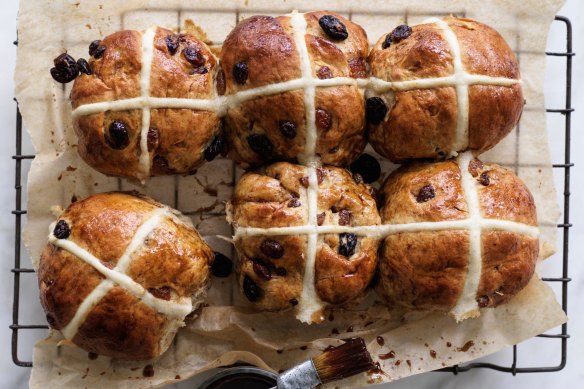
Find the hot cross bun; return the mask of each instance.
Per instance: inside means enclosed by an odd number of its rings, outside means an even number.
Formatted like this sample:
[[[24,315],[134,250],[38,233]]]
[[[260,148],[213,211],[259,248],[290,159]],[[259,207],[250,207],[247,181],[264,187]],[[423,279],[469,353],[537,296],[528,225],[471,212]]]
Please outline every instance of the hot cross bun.
[[[204,162],[212,159],[222,151],[223,139],[220,134],[220,119],[216,112],[205,107],[213,104],[217,95],[215,84],[218,66],[216,59],[206,44],[189,34],[177,34],[165,28],[158,27],[144,32],[129,30],[119,31],[91,44],[89,50],[91,57],[87,66],[87,74],[82,73],[75,81],[71,94],[75,130],[78,136],[78,150],[81,157],[91,166],[104,174],[135,178],[143,180],[153,175],[191,173]],[[198,99],[200,109],[188,108],[189,104],[175,99]],[[148,97],[167,99],[155,101],[135,102]]]
[[[369,56],[372,84],[367,96],[367,114],[369,126],[370,142],[377,152],[395,162],[418,158],[444,158],[469,149],[479,153],[491,148],[507,135],[518,123],[524,104],[518,62],[512,50],[497,31],[481,23],[468,19],[447,17],[442,20],[435,19],[412,27],[401,25],[378,40]],[[393,88],[388,89],[375,84],[375,79],[393,82]]]
[[[509,170],[494,164],[485,164],[466,153],[458,159],[435,163],[417,163],[399,168],[389,176],[383,187],[384,203],[381,213],[383,223],[395,224],[396,230],[385,238],[380,254],[380,282],[378,290],[389,304],[417,310],[435,310],[449,312],[459,320],[477,315],[479,307],[495,307],[508,301],[528,283],[534,273],[539,250],[536,210],[533,197],[523,182]]]
[[[305,159],[312,153],[306,146],[314,136],[315,152],[325,164],[346,165],[356,158],[365,146],[363,94],[354,83],[354,78],[367,78],[367,63],[368,43],[366,33],[360,26],[333,12],[319,11],[275,17],[267,16],[254,16],[240,22],[230,33],[223,44],[220,59],[225,78],[225,94],[243,96],[249,92],[254,96],[229,107],[225,119],[226,134],[230,144],[229,157],[246,167],[257,166],[270,161]],[[329,82],[328,86],[317,86],[314,94],[303,88],[314,81]],[[312,117],[307,125],[307,116]]]
[[[90,352],[120,359],[136,360],[153,358],[163,353],[170,345],[178,328],[184,325],[185,318],[202,302],[209,284],[213,253],[189,222],[184,222],[179,213],[148,198],[129,193],[114,192],[94,195],[71,204],[50,227],[49,241],[41,255],[38,276],[41,299],[49,324],[78,346]]]
[[[309,179],[306,167],[280,162],[267,167],[264,172],[252,172],[245,174],[235,188],[235,193],[228,207],[230,220],[236,231],[235,245],[239,255],[238,273],[240,285],[244,294],[253,305],[260,310],[277,311],[289,309],[299,304],[299,310],[306,304],[315,303],[324,306],[334,306],[349,303],[362,296],[375,272],[379,239],[347,232],[334,231],[338,227],[374,226],[380,223],[376,203],[370,192],[371,188],[363,183],[357,175],[357,182],[346,169],[326,166],[317,169],[318,193],[316,198],[317,208],[314,212],[315,220],[310,220],[310,201],[307,189]],[[313,244],[314,262],[311,266],[310,249],[308,234],[317,227],[332,227],[330,231],[319,232]],[[314,287],[317,301],[302,301],[303,289]],[[289,233],[279,233],[278,228],[300,228]],[[321,310],[311,320],[320,321]],[[314,272],[313,279],[306,275],[307,269]]]

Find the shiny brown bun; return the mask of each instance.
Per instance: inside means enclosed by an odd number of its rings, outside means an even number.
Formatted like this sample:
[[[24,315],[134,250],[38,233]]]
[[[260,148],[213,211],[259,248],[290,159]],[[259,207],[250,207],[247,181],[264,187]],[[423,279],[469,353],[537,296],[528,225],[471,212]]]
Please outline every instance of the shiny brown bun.
[[[81,157],[91,166],[104,174],[144,179],[151,175],[174,174],[190,174],[206,160],[211,160],[221,151],[220,120],[216,112],[192,109],[152,108],[147,137],[148,158],[145,164],[140,164],[142,127],[142,108],[126,110],[113,110],[76,117],[74,123],[78,139],[78,150]],[[215,84],[218,67],[217,60],[205,44],[190,34],[177,34],[159,26],[155,31],[149,91],[149,96],[164,98],[215,99],[217,94]],[[143,33],[132,30],[124,30],[105,37],[98,45],[89,61],[92,74],[78,76],[70,93],[73,110],[86,104],[137,98],[141,96],[142,46]]]
[[[506,85],[483,85],[502,81],[487,80],[481,83],[468,86],[468,108],[458,106],[455,86],[435,86],[416,89],[410,86],[403,90],[381,93],[371,90],[367,97],[382,98],[384,107],[380,101],[368,100],[371,112],[368,111],[370,142],[377,152],[395,162],[418,158],[442,158],[469,149],[479,153],[491,148],[509,133],[518,123],[524,104],[521,83]],[[426,23],[411,27],[410,34],[404,25],[381,37],[376,43],[369,56],[371,76],[386,81],[396,82],[448,77],[454,74],[454,58],[452,48],[443,31],[436,23]],[[497,31],[474,20],[451,17],[445,17],[444,21],[456,36],[460,49],[462,66],[467,73],[516,80],[520,78],[518,62],[512,50]],[[468,133],[460,137],[462,143],[457,144],[457,129],[459,109],[468,110]]]
[[[477,191],[480,215],[484,220],[509,221],[521,224],[495,228],[483,227],[480,237],[480,245],[482,269],[475,296],[478,307],[495,307],[508,301],[526,285],[532,277],[538,255],[538,241],[537,234],[528,235],[524,230],[537,226],[536,210],[533,197],[523,182],[510,171],[495,164],[485,164],[474,158],[468,168],[472,187]],[[463,290],[469,265],[470,236],[468,228],[460,229],[432,227],[424,230],[395,233],[387,237],[380,252],[380,282],[378,291],[389,304],[417,310],[434,310],[448,312],[457,304]],[[464,193],[459,166],[455,159],[437,163],[418,163],[399,168],[388,177],[382,189],[385,199],[381,214],[383,223],[397,224],[454,221],[459,222],[469,218],[468,193]]]
[[[245,296],[260,310],[277,311],[291,308],[298,304],[302,292],[307,249],[307,235],[244,235],[236,237],[235,245],[239,256],[238,272],[239,282]],[[236,228],[253,227],[267,228],[306,225],[308,220],[307,178],[306,167],[281,162],[268,166],[264,172],[252,172],[245,174],[236,186],[234,195],[229,206],[231,222]],[[338,305],[350,302],[361,296],[372,278],[376,267],[379,239],[357,235],[327,234],[318,236],[316,250],[315,275],[315,286],[318,297],[327,305]],[[375,201],[370,193],[370,188],[359,180],[355,181],[346,169],[324,166],[317,173],[319,182],[317,220],[318,225],[362,226],[379,224],[380,220]]]
[[[113,192],[94,195],[71,204],[53,225],[48,244],[42,252],[38,274],[41,302],[51,327],[60,331],[82,349],[98,354],[126,360],[150,359],[162,354],[170,345],[178,328],[184,325],[184,318],[201,303],[209,284],[213,253],[194,228],[180,219],[176,212],[148,198],[129,193]],[[103,273],[109,269],[115,271],[114,275],[127,274],[126,281],[112,282],[101,297],[87,297],[107,285],[112,278]],[[98,266],[89,263],[71,250],[73,245],[97,258]],[[84,301],[93,303],[75,326],[74,317],[80,315]],[[123,255],[129,256],[124,269],[120,269]],[[181,306],[177,314],[163,313],[164,310],[174,310]]]
[[[296,89],[291,91],[257,97],[230,108],[225,118],[225,127],[230,146],[229,157],[246,167],[260,165],[273,160],[295,160],[305,151],[306,135],[306,115],[303,89]],[[293,24],[290,15],[276,17],[266,16],[254,16],[240,22],[228,35],[223,45],[220,58],[226,84],[226,95],[302,78],[301,60],[294,36]],[[318,11],[303,14],[307,25],[305,39],[310,59],[312,77],[321,80],[339,77],[366,78],[368,73],[366,62],[368,43],[365,31],[358,25],[333,12]],[[316,152],[322,159],[323,164],[346,165],[356,158],[365,146],[363,93],[356,86],[343,85],[328,87],[317,87],[315,100],[317,137]],[[323,17],[328,21],[332,16],[346,27],[347,38],[335,39],[328,35],[319,23]]]

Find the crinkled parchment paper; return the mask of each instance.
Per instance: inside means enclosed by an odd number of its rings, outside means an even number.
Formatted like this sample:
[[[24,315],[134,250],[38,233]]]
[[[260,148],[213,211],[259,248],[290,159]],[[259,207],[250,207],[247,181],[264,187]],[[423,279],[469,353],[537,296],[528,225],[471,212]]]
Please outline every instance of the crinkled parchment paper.
[[[545,125],[543,86],[545,62],[544,50],[549,26],[562,0],[487,1],[481,0],[455,1],[400,0],[388,1],[291,1],[143,0],[107,1],[22,0],[19,17],[19,42],[16,72],[16,93],[24,120],[37,151],[29,176],[28,220],[24,236],[33,262],[37,262],[53,217],[49,208],[54,205],[68,206],[70,202],[96,192],[137,189],[188,214],[214,249],[233,256],[233,249],[215,235],[231,235],[231,230],[224,217],[224,202],[230,197],[238,172],[231,161],[219,159],[203,166],[194,177],[155,177],[144,188],[121,179],[106,177],[86,166],[76,153],[76,138],[71,126],[69,96],[71,84],[64,87],[52,80],[49,73],[53,58],[66,48],[74,57],[86,57],[89,42],[124,28],[143,29],[155,24],[176,28],[189,19],[204,29],[211,44],[218,47],[237,19],[257,14],[283,14],[295,9],[302,10],[330,9],[344,14],[365,28],[372,42],[401,23],[416,24],[428,17],[452,14],[474,18],[495,27],[516,51],[521,65],[526,105],[519,128],[481,158],[486,161],[500,163],[516,171],[531,189],[536,200],[542,236],[542,259],[552,253],[555,240],[555,225],[559,214],[553,184]],[[286,368],[349,336],[365,336],[374,359],[393,350],[395,357],[379,361],[384,373],[376,376],[360,375],[342,384],[348,386],[361,386],[374,381],[387,381],[471,360],[520,342],[563,323],[566,319],[550,288],[536,278],[510,303],[495,309],[484,310],[479,318],[456,324],[452,318],[435,314],[402,315],[398,312],[389,312],[376,302],[373,292],[360,311],[335,311],[324,324],[308,326],[295,320],[292,313],[253,313],[239,294],[232,275],[226,279],[215,279],[206,307],[180,331],[172,348],[157,360],[145,362],[121,362],[102,357],[90,361],[87,353],[66,342],[55,332],[35,346],[31,387],[104,387],[131,388],[157,386],[187,378],[207,368],[243,361],[274,370]],[[143,367],[153,365],[154,376],[143,377]],[[383,161],[385,175],[396,166]],[[380,347],[374,339],[382,335],[386,346]]]

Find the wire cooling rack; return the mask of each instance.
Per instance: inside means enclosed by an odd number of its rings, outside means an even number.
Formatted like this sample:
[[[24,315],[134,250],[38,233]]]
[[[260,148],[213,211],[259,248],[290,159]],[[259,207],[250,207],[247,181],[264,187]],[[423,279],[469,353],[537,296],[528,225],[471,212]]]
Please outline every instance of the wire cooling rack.
[[[15,163],[15,207],[12,213],[15,217],[14,266],[11,270],[14,282],[13,317],[12,323],[9,327],[12,332],[12,345],[11,350],[13,363],[22,367],[31,367],[33,362],[21,360],[18,354],[18,348],[19,338],[24,331],[48,329],[47,324],[20,324],[19,315],[21,304],[21,278],[23,287],[36,282],[35,272],[32,268],[21,267],[21,238],[23,217],[27,212],[22,206],[22,180],[26,178],[28,171],[23,168],[23,160],[32,160],[35,156],[22,154],[22,141],[23,133],[21,116],[17,105],[16,112],[16,142],[15,155],[11,156]],[[562,52],[546,52],[546,56],[565,57],[566,81],[565,87],[564,108],[546,108],[546,112],[559,114],[564,116],[564,129],[565,135],[564,158],[563,163],[552,164],[554,169],[563,169],[564,191],[563,222],[557,226],[563,234],[561,255],[562,259],[561,277],[543,278],[547,283],[561,283],[561,302],[563,310],[567,313],[568,301],[568,284],[571,280],[568,271],[569,247],[569,231],[572,226],[570,222],[570,171],[575,164],[571,163],[570,154],[571,126],[571,114],[574,110],[571,105],[572,69],[572,27],[569,19],[561,16],[556,16],[555,23],[563,24],[566,30],[566,50]],[[471,363],[449,367],[439,370],[456,374],[476,368],[486,368],[514,374],[520,373],[549,372],[559,371],[565,367],[567,359],[567,341],[569,337],[567,324],[562,324],[560,334],[541,334],[537,337],[548,339],[559,343],[560,363],[555,365],[532,367],[518,367],[518,346],[513,346],[513,355],[510,367],[491,363]],[[17,45],[18,41],[13,42]]]

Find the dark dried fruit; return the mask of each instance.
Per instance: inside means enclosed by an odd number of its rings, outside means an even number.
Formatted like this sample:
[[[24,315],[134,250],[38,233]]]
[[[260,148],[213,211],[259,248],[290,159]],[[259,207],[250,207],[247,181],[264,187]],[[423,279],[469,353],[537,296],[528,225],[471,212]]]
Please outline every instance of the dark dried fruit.
[[[305,176],[300,178],[300,182],[303,187],[308,188],[309,184],[309,177],[307,176]]]
[[[300,207],[301,205],[301,203],[299,199],[297,198],[292,198],[288,203],[288,207],[293,208]]]
[[[55,322],[55,321],[54,317],[50,314],[46,314],[46,320],[48,324],[52,327],[54,326]]]
[[[167,174],[171,172],[171,169],[169,169],[168,162],[165,158],[159,155],[155,155],[152,162],[152,174],[155,175],[162,175]]]
[[[384,121],[386,115],[388,111],[388,109],[384,101],[379,97],[371,97],[366,100],[366,119],[368,123],[375,125],[379,124]]]
[[[283,120],[279,122],[279,129],[283,136],[289,139],[291,139],[295,138],[297,134],[296,130],[296,126],[294,122],[287,120]]]
[[[88,62],[83,58],[79,58],[77,61],[78,68],[80,72],[86,74],[86,75],[90,75],[92,74],[92,70]]]
[[[149,152],[153,150],[158,146],[159,138],[159,130],[155,128],[151,127],[150,127],[147,134],[147,148]]]
[[[98,46],[93,53],[93,57],[96,59],[98,59],[102,57],[106,49],[106,47],[104,46]]]
[[[202,66],[196,67],[191,70],[189,74],[191,75],[196,74],[204,74],[208,73],[208,69],[203,65]]]
[[[241,85],[245,84],[248,78],[248,68],[246,63],[242,62],[241,62],[234,65],[233,68],[232,72],[236,82]]]
[[[280,259],[284,254],[284,249],[281,243],[275,240],[271,239],[265,239],[260,246],[260,249],[263,254],[271,258],[276,259]]]
[[[368,154],[362,154],[357,160],[350,165],[350,169],[352,173],[357,174],[361,176],[365,183],[371,183],[376,181],[380,178],[381,172],[381,168],[379,163],[376,158]]]
[[[204,57],[195,46],[187,46],[182,52],[182,53],[184,57],[193,67],[198,68],[204,65],[205,63],[205,59]]]
[[[352,256],[354,254],[357,243],[357,238],[355,234],[351,233],[341,233],[339,236],[339,248],[338,250],[339,254],[348,257]]]
[[[171,288],[167,286],[163,286],[159,288],[149,288],[148,290],[154,297],[165,300],[170,300],[171,296]]]
[[[484,165],[480,160],[475,158],[476,159],[471,160],[469,164],[468,169],[469,172],[473,177],[477,177],[479,171],[483,169]]]
[[[336,154],[334,153],[338,152],[339,147],[337,146],[335,146],[327,151],[331,154]]]
[[[225,94],[226,90],[225,75],[222,68],[221,67],[217,73],[216,83],[217,87],[217,94],[221,96]]]
[[[317,107],[315,116],[316,122],[316,127],[321,130],[326,131],[330,129],[332,125],[332,118],[331,114],[327,111],[323,109]]]
[[[342,226],[350,225],[351,223],[351,218],[352,216],[350,211],[346,209],[343,209],[339,211],[338,216],[338,224]]]
[[[165,42],[167,47],[170,54],[173,55],[177,52],[179,45],[179,36],[177,35],[169,35],[165,37]]]
[[[398,25],[390,34],[392,43],[397,43],[404,39],[408,38],[411,35],[412,31],[411,27],[407,25]]]
[[[205,160],[210,161],[211,161],[223,151],[224,145],[225,144],[224,137],[221,135],[217,135],[212,141],[210,145],[206,148],[204,152],[204,156]]]
[[[317,225],[320,226],[324,223],[326,215],[325,212],[323,212],[317,215]]]
[[[392,41],[391,38],[391,34],[387,34],[385,37],[385,38],[381,45],[382,49],[386,49],[391,46]]]
[[[286,269],[282,267],[279,267],[275,269],[276,276],[277,275],[281,277],[285,277],[287,275],[287,271]]]
[[[488,175],[488,172],[483,172],[480,176],[479,182],[484,186],[488,186],[490,183],[490,179]]]
[[[54,80],[61,83],[67,83],[73,81],[79,74],[79,68],[73,57],[72,57],[65,52],[54,59],[54,67],[50,69],[50,73]]]
[[[68,224],[63,220],[59,220],[55,226],[53,231],[53,235],[58,239],[66,239],[70,236],[71,230]]]
[[[479,307],[483,308],[488,306],[490,300],[488,296],[484,295],[477,298],[477,302],[479,306]]]
[[[264,159],[269,159],[272,155],[273,149],[273,145],[267,136],[262,134],[253,134],[249,136],[248,135],[247,140],[248,144],[253,151]]]
[[[254,302],[260,299],[263,295],[263,291],[249,276],[245,275],[243,282],[243,290],[245,295],[250,302]]]
[[[366,63],[364,59],[359,57],[349,59],[348,63],[350,71],[350,76],[354,78],[367,78],[368,74],[367,71],[367,67]]]
[[[358,173],[353,173],[353,179],[355,183],[360,184],[364,182],[363,179],[363,177]]]
[[[94,56],[93,55],[98,47],[100,46],[101,42],[101,40],[95,40],[91,42],[89,46],[89,50],[88,52],[90,56]]]
[[[258,259],[254,259],[252,260],[253,264],[253,269],[256,275],[257,275],[262,279],[266,281],[268,281],[272,278],[271,271],[271,266]]]
[[[293,306],[299,305],[297,304],[299,303],[298,300],[295,298],[291,298],[293,299],[289,300],[289,303]]]
[[[214,261],[211,267],[212,274],[216,277],[223,278],[228,277],[232,273],[233,269],[233,262],[226,256],[219,252],[214,252],[215,256]]]
[[[329,79],[333,77],[333,75],[331,69],[327,66],[323,66],[319,68],[317,72],[317,77],[320,79]]]
[[[319,20],[319,24],[329,38],[336,40],[344,40],[348,37],[348,33],[345,25],[336,17],[332,15],[323,15]]]
[[[419,203],[426,202],[434,198],[435,196],[435,191],[432,185],[429,184],[422,187],[419,191],[416,197],[416,201]]]
[[[108,131],[105,135],[105,140],[108,145],[112,148],[117,150],[121,150],[127,147],[129,143],[129,133],[127,127],[125,123],[121,121],[116,120],[111,122],[109,126]]]

